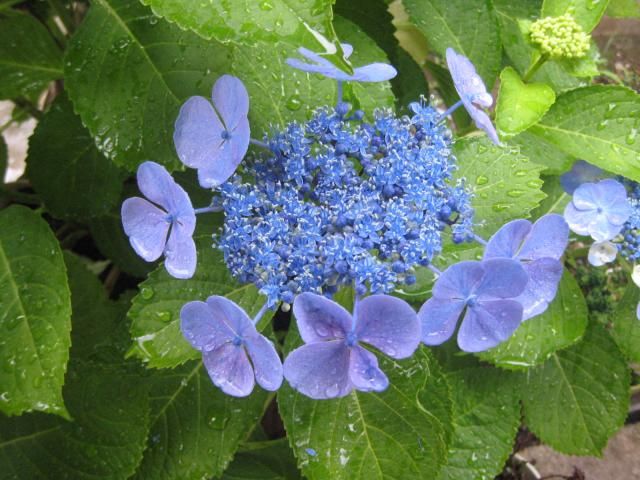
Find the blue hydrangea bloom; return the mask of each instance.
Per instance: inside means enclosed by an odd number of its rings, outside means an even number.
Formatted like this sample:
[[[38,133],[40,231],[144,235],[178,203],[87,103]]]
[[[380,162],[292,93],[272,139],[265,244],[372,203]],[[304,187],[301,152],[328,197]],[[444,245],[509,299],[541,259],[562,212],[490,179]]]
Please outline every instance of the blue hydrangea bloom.
[[[286,63],[292,67],[310,73],[316,73],[341,81],[376,82],[385,81],[395,77],[398,73],[392,65],[381,63],[374,63],[361,67],[355,68],[352,75],[347,74],[338,68],[319,54],[311,51],[305,48],[299,48],[298,52],[310,62],[306,62],[293,58],[287,58]],[[349,58],[354,48],[348,44],[342,44],[345,59]]]
[[[448,230],[456,243],[473,239],[473,210],[470,205],[470,195],[464,185],[450,181],[456,162],[452,154],[450,134],[433,108],[417,103],[411,105],[413,117],[397,117],[388,111],[378,111],[372,124],[353,118],[339,106],[335,109],[321,108],[304,124],[294,122],[265,140],[271,152],[247,158],[247,171],[254,175],[253,181],[236,175],[221,187],[225,219],[224,230],[218,240],[230,271],[241,282],[253,283],[268,297],[271,307],[281,300],[290,304],[299,292],[315,292],[330,295],[343,285],[355,285],[359,293],[389,293],[399,284],[408,284],[415,281],[414,271],[417,266],[426,265],[441,251],[443,231]]]
[[[251,393],[256,381],[264,390],[275,391],[280,387],[283,377],[281,361],[272,342],[258,332],[246,312],[235,303],[221,296],[211,296],[205,302],[197,301],[189,302],[182,307],[180,314],[182,331],[184,336],[194,348],[202,352],[204,364],[214,384],[227,394],[238,397],[244,397]]]
[[[633,262],[640,261],[640,184],[630,181],[625,181],[629,189],[628,199],[631,209],[631,214],[624,224],[620,233],[622,240],[619,245],[620,252],[624,257]]]
[[[496,131],[489,117],[482,108],[489,108],[493,103],[493,99],[491,95],[487,90],[480,76],[478,75],[474,66],[468,58],[463,55],[459,54],[451,48],[446,49],[446,56],[447,64],[453,80],[454,86],[464,105],[466,110],[474,121],[477,127],[485,131],[489,137],[496,145],[501,145]]]
[[[322,399],[342,397],[348,394],[354,389],[362,391],[381,391],[387,388],[389,382],[384,372],[380,370],[376,356],[361,345],[366,342],[392,358],[401,359],[412,355],[420,343],[420,326],[415,311],[404,301],[395,297],[383,295],[375,295],[356,302],[353,316],[338,304],[322,296],[305,292],[295,299],[293,310],[304,345],[291,352],[284,361],[284,376],[293,388],[314,399]]]
[[[453,265],[443,272],[434,285],[431,298],[422,307],[418,313],[418,317],[422,325],[422,341],[427,345],[440,345],[453,335],[460,316],[465,312],[457,337],[458,346],[465,352],[479,352],[491,348],[508,339],[522,322],[523,308],[517,297],[521,295],[529,281],[528,276],[520,262],[506,258],[495,258],[482,261],[464,261]]]
[[[560,260],[568,244],[569,228],[562,216],[555,214],[550,214],[542,217],[533,224],[527,220],[521,219],[510,222],[499,229],[488,241],[484,254],[484,259],[497,258],[511,258],[520,262],[529,276],[529,280],[525,289],[515,300],[519,301],[523,307],[523,321],[544,312],[555,297],[557,289],[563,270],[563,266]]]
[[[584,183],[593,182],[601,179],[606,175],[604,171],[599,168],[594,166],[583,160],[577,160],[573,165],[570,171],[565,173],[560,176],[560,182],[565,192],[572,195],[578,187]]]
[[[195,96],[188,99],[182,106],[176,121],[173,139],[179,158],[186,166],[197,169],[200,185],[206,189],[218,186],[227,180],[234,172],[246,154],[250,140],[250,129],[248,120],[249,98],[245,87],[239,79],[230,75],[224,75],[216,81],[212,91],[213,106],[205,97]]]
[[[129,239],[131,245],[138,255],[148,262],[158,259],[161,255],[165,254],[165,267],[170,275],[183,279],[192,277],[196,267],[196,248],[192,237],[196,222],[194,210],[188,195],[173,179],[164,167],[154,162],[148,161],[140,165],[137,172],[137,180],[140,191],[146,198],[134,197],[125,200],[120,211],[124,230]]]
[[[564,216],[572,231],[580,235],[589,235],[596,241],[601,242],[613,239],[622,229],[632,212],[632,208],[627,199],[627,193],[624,185],[614,179],[606,179],[596,183],[584,183],[575,190],[572,200],[565,209]]]

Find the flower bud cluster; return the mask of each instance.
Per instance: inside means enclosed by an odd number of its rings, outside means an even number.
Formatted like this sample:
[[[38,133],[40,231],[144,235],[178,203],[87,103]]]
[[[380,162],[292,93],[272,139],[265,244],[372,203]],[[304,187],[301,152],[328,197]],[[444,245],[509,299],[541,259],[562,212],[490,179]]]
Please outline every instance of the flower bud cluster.
[[[564,58],[580,58],[585,56],[589,50],[590,46],[590,37],[575,20],[571,14],[568,13],[558,17],[546,17],[538,20],[531,25],[530,30],[530,37],[532,42],[538,45],[543,54],[555,59]]]

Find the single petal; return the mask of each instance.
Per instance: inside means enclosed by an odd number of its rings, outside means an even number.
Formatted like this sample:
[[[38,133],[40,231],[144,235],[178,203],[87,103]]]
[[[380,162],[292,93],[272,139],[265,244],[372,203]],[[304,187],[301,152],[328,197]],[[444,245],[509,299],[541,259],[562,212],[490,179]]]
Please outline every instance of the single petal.
[[[640,287],[640,264],[634,266],[631,277],[633,282],[639,287]]]
[[[121,210],[121,216],[124,230],[129,239],[131,245],[138,255],[148,262],[158,259],[164,251],[170,224],[167,220],[167,214],[145,199],[137,197],[124,200]]]
[[[290,66],[299,70],[304,71],[310,73],[318,73],[330,78],[335,78],[337,74],[341,71],[331,64],[327,66],[307,63],[295,58],[287,58],[286,63]]]
[[[173,178],[164,167],[154,162],[146,161],[139,166],[137,172],[137,180],[138,186],[143,195],[153,202],[162,207],[169,213],[173,215],[181,213],[186,213],[193,210],[189,197],[182,187],[177,184]]]
[[[619,201],[615,204],[609,206],[606,211],[609,222],[615,225],[621,225],[625,223],[629,218],[633,212],[633,208],[629,203],[626,197],[623,200]]]
[[[594,190],[594,195],[598,200],[598,204],[603,207],[608,211],[610,206],[611,207],[615,205],[627,203],[627,191],[623,184],[616,180],[612,179],[604,179],[604,180],[597,182],[593,188]]]
[[[356,327],[355,332],[358,340],[372,345],[391,357],[398,359],[409,357],[414,353],[420,342],[421,332],[421,327],[416,313],[408,303],[401,299],[387,295],[372,295],[358,302],[355,323]]]
[[[300,47],[298,50],[298,53],[312,62],[321,66],[329,68],[331,67],[334,68],[336,67],[328,60],[319,54],[308,49],[304,47]]]
[[[222,345],[214,350],[203,352],[203,358],[204,364],[213,383],[225,393],[232,396],[241,397],[247,396],[252,392],[255,382],[253,370],[245,351],[243,347],[235,345],[232,343],[227,343]]]
[[[521,294],[524,290],[528,281],[528,275],[522,266],[519,261],[503,258],[487,259],[482,262],[482,266],[484,270],[484,274],[474,292],[480,298],[512,298]]]
[[[589,263],[594,266],[602,266],[615,260],[618,252],[616,245],[608,241],[598,242],[592,244],[589,250],[588,257]]]
[[[459,54],[451,48],[446,49],[446,57],[447,65],[450,71],[454,85],[461,99],[479,97],[488,92],[482,80],[477,73],[474,65],[468,58],[463,55]]]
[[[271,391],[275,391],[282,385],[283,375],[282,363],[272,342],[260,334],[248,336],[244,339],[246,347],[252,362],[256,380],[259,385],[266,390]]]
[[[460,300],[440,300],[433,297],[424,303],[418,313],[418,317],[421,323],[422,329],[422,342],[428,345],[439,345],[445,342],[453,335],[458,321],[465,305],[464,301]]]
[[[397,75],[397,70],[389,64],[379,63],[374,63],[354,69],[354,75],[350,78],[355,81],[366,82],[377,82],[389,80]]]
[[[563,267],[561,262],[552,258],[542,258],[523,265],[530,278],[525,289],[522,294],[514,299],[523,305],[523,321],[543,313],[556,296],[558,285],[561,279],[563,271]]]
[[[522,219],[518,219],[507,223],[498,230],[488,241],[484,253],[484,259],[495,258],[515,258],[520,250],[525,239],[531,230],[532,226],[530,221]]]
[[[593,219],[596,212],[595,210],[578,210],[571,201],[565,208],[564,217],[571,230],[580,235],[589,235],[589,225]]]
[[[222,75],[216,82],[213,87],[212,94],[213,105],[219,114],[227,130],[233,130],[242,121],[246,121],[249,110],[249,97],[246,89],[243,83],[239,78],[229,75]]]
[[[465,299],[471,294],[484,275],[484,271],[479,262],[473,261],[463,261],[450,266],[437,279],[433,289],[433,296],[442,299]]]
[[[182,163],[191,168],[202,168],[219,159],[220,155],[219,147],[224,141],[222,134],[225,128],[210,102],[203,97],[195,96],[188,99],[182,106],[176,120],[173,138],[177,153]]]
[[[600,205],[601,198],[599,196],[599,190],[596,186],[596,183],[592,183],[588,182],[581,185],[574,191],[572,201],[573,205],[580,210],[596,210]]]
[[[565,173],[560,176],[560,182],[566,193],[572,195],[581,184],[589,182],[594,182],[602,176],[604,172],[599,168],[594,166],[583,160],[577,160],[573,165],[570,171]]]
[[[349,372],[349,376],[351,381],[356,389],[362,391],[383,391],[388,387],[389,381],[386,375],[379,369],[377,359],[375,355],[360,346],[356,346],[351,349]]]
[[[235,335],[228,325],[217,317],[207,303],[199,301],[193,301],[184,305],[180,312],[180,317],[181,321],[180,325],[183,335],[190,344],[196,349],[200,351],[208,351],[216,349],[225,343],[229,343],[234,339]]]
[[[473,308],[468,308],[461,325],[457,339],[459,347],[465,352],[479,352],[491,348],[508,339],[521,323],[523,308],[521,304],[513,300],[497,300],[481,302]]]
[[[195,243],[191,235],[187,230],[175,224],[175,221],[165,248],[165,267],[170,275],[175,278],[184,279],[191,278],[195,272],[197,261],[197,255]]]
[[[293,313],[296,319],[299,332],[304,342],[307,343],[346,337],[347,333],[351,331],[353,322],[352,315],[341,306],[323,296],[307,292],[297,296],[293,304]]]
[[[601,213],[597,213],[593,216],[588,228],[589,233],[593,239],[598,242],[602,242],[613,239],[617,235],[619,234],[622,229],[623,225],[615,225],[610,222],[605,212]]]
[[[352,55],[353,51],[353,47],[351,44],[343,43],[341,45],[343,51],[343,55],[345,59],[347,59]]]
[[[501,145],[497,132],[488,115],[481,109],[472,104],[473,103],[463,99],[463,102],[469,114],[478,128],[486,132],[491,141],[496,145]]]
[[[234,173],[247,152],[250,140],[250,132],[248,119],[245,118],[238,123],[233,131],[228,133],[231,136],[220,144],[216,159],[198,169],[198,177],[200,185],[205,188],[211,188],[216,187],[227,181]]]
[[[640,303],[639,301],[636,311],[636,316],[639,321],[640,319]]]
[[[569,227],[563,216],[556,214],[548,214],[543,216],[534,223],[530,233],[525,240],[517,257],[519,260],[532,261],[541,258],[548,257],[558,259],[563,255],[568,243],[569,231]]]
[[[342,339],[334,341],[323,341],[304,345],[291,352],[284,361],[283,368],[284,376],[293,388],[312,399],[324,399],[342,397],[351,392],[353,386],[349,378],[350,350]]]
[[[207,298],[206,302],[213,312],[217,320],[226,324],[235,335],[242,337],[251,337],[257,334],[255,327],[246,312],[234,302],[222,296],[211,296]]]

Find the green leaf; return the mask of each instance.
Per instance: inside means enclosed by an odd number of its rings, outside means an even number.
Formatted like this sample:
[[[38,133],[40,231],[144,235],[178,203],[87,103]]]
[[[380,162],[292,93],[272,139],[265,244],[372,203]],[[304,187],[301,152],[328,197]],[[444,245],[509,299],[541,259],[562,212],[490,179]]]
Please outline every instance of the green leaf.
[[[590,33],[598,24],[607,7],[609,0],[544,0],[541,13],[541,17],[555,17],[564,15],[566,13],[570,13],[576,21],[584,29],[586,33]]]
[[[148,431],[148,390],[144,384],[118,370],[98,368],[94,365],[75,362],[71,366],[64,392],[65,402],[74,421],[68,422],[56,417],[36,413],[13,418],[0,417],[0,462],[4,477],[11,472],[17,473],[19,477],[37,480],[71,478],[81,480],[117,480],[128,478],[134,471],[141,458]]]
[[[493,85],[501,64],[501,51],[497,20],[490,3],[485,0],[404,0],[403,3],[412,21],[425,36],[433,49],[440,54],[444,55],[445,50],[450,47],[469,58],[473,63],[490,90]]]
[[[37,410],[67,416],[62,396],[62,389],[69,353],[71,321],[71,305],[64,261],[58,242],[46,223],[36,213],[22,206],[12,206],[0,212],[0,324],[2,339],[0,379],[0,411],[12,415],[31,410]]]
[[[159,480],[166,479],[195,480],[220,475],[229,463],[240,442],[244,440],[259,421],[271,396],[257,386],[249,397],[237,398],[226,395],[214,386],[201,361],[193,361],[174,369],[155,370],[150,378],[151,386],[151,429],[143,460],[134,478]]]
[[[295,460],[285,438],[277,441],[257,442],[255,446],[251,444],[246,445],[247,450],[238,452],[233,461],[222,476],[220,480],[302,480],[301,474],[297,469]]]
[[[575,89],[559,96],[556,102],[539,123],[531,127],[529,131],[560,150],[575,157],[583,159],[610,172],[622,175],[640,182],[640,141],[638,141],[640,126],[640,96],[633,91],[624,87],[599,85]]]
[[[530,162],[528,158],[520,154],[517,150],[495,146],[486,136],[462,138],[456,142],[453,148],[459,168],[455,174],[457,178],[464,178],[475,195],[472,202],[476,215],[476,223],[483,225],[476,229],[479,235],[488,237],[494,233],[505,223],[514,219],[527,217],[545,196],[540,189],[542,182],[539,177],[542,167]]]
[[[547,141],[547,139],[533,134],[529,129],[509,139],[508,144],[520,147],[520,152],[529,158],[534,162],[545,167],[544,173],[550,175],[563,173],[570,169],[576,158],[562,151],[555,145]]]
[[[610,332],[613,338],[624,355],[631,362],[640,363],[640,321],[637,316],[636,312],[640,298],[640,290],[635,284],[631,283],[627,287],[623,297],[614,312],[610,317],[609,321],[611,325]]]
[[[334,55],[326,55],[333,61],[340,61],[342,53],[337,37],[331,25],[333,0],[318,0],[310,3],[303,0],[235,0],[231,2],[222,2],[211,0],[190,4],[186,9],[183,0],[141,0],[144,4],[149,5],[158,16],[166,17],[169,21],[177,23],[181,28],[193,30],[201,36],[208,39],[214,38],[223,42],[230,41],[250,45],[263,41],[274,43],[291,36],[291,40],[303,43],[316,50],[319,45],[328,50],[331,45],[338,50]],[[317,39],[312,43],[311,38]]]
[[[560,452],[575,455],[600,455],[608,440],[623,424],[628,411],[630,374],[625,361],[612,339],[599,325],[591,325],[582,342],[571,348],[553,354],[544,365],[529,370],[523,399],[526,424],[542,441]]]
[[[525,84],[520,78],[517,72],[511,67],[506,67],[500,75],[501,81],[496,110],[496,125],[502,134],[514,135],[526,129],[537,122],[548,110],[555,101],[555,93],[551,87],[543,83],[537,83]]]
[[[523,322],[510,338],[496,347],[480,354],[479,357],[500,367],[511,369],[524,369],[543,363],[555,352],[576,343],[583,335],[588,323],[588,311],[586,303],[579,286],[571,274],[565,271],[558,288],[557,295],[544,313]]]
[[[82,24],[70,42],[65,59],[65,85],[76,110],[93,136],[100,151],[119,165],[133,171],[143,161],[151,159],[172,169],[180,166],[172,142],[173,127],[180,105],[191,95],[202,95],[208,98],[216,78],[230,69],[229,50],[214,41],[207,41],[155,17],[150,10],[134,0],[94,0]]]
[[[611,0],[606,11],[606,15],[613,17],[624,18],[640,18],[640,3],[636,0]]]
[[[451,408],[448,385],[435,359],[424,348],[405,361],[395,361],[379,354],[380,367],[389,377],[390,385],[386,391],[378,393],[354,392],[340,399],[319,401],[310,399],[296,392],[288,385],[283,385],[278,394],[278,403],[290,442],[304,475],[310,479],[336,479],[367,478],[374,479],[393,478],[398,479],[435,478],[445,459],[450,428]],[[290,330],[287,342],[290,347],[298,342]]]
[[[29,97],[37,96],[51,80],[62,78],[62,53],[45,27],[32,16],[14,11],[0,11],[0,99],[8,99],[22,96]]]
[[[164,368],[173,367],[200,356],[199,352],[192,348],[184,338],[180,330],[180,308],[189,301],[204,300],[212,295],[222,295],[237,303],[251,316],[257,313],[266,300],[252,284],[241,285],[233,279],[228,271],[221,252],[211,245],[213,229],[208,232],[199,234],[196,240],[198,255],[197,269],[193,278],[186,280],[177,279],[170,276],[162,264],[140,285],[140,292],[134,299],[128,316],[132,319],[131,332],[134,342],[130,354],[148,363],[150,367]]]
[[[542,178],[544,182],[542,189],[547,196],[536,209],[531,212],[532,218],[538,218],[544,215],[551,213],[563,214],[565,208],[571,199],[571,196],[565,192],[559,180],[559,176],[547,176],[543,175]]]
[[[52,215],[59,218],[88,218],[104,214],[114,207],[120,198],[123,176],[118,167],[101,155],[88,131],[83,126],[79,117],[74,114],[72,105],[65,95],[60,95],[39,123],[29,143],[29,152],[27,160],[27,175]]]

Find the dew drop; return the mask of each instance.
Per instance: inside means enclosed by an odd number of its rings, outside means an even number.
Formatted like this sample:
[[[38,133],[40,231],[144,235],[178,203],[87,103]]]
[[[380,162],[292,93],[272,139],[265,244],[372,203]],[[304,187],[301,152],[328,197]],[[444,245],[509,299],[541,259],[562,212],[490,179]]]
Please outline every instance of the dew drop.
[[[299,96],[294,94],[286,100],[285,107],[291,111],[296,111],[300,109],[302,105],[302,103]]]
[[[146,286],[141,288],[140,293],[141,297],[146,300],[148,300],[152,298],[154,294],[154,290],[150,287],[146,287]]]
[[[487,177],[483,175],[479,175],[476,179],[476,184],[479,185],[484,185],[488,183],[488,177]]]

